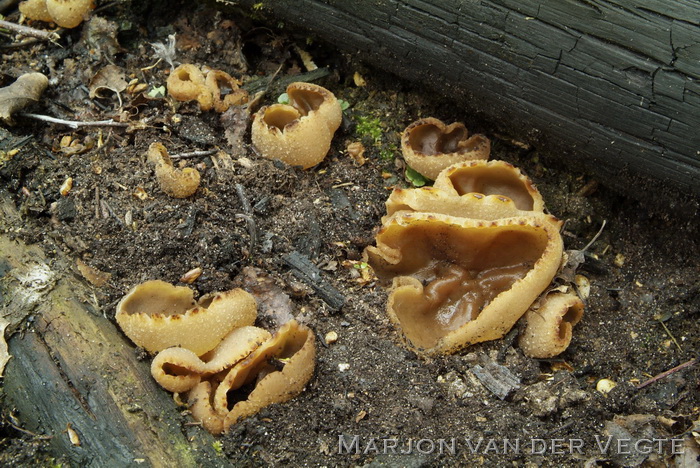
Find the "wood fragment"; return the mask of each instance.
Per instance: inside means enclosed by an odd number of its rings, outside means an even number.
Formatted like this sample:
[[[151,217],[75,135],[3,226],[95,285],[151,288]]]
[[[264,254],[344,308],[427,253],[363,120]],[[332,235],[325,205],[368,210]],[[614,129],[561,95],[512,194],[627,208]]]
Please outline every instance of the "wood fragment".
[[[322,276],[322,272],[305,256],[296,251],[292,252],[283,256],[282,261],[292,268],[292,274],[311,287],[322,300],[327,303],[332,310],[337,311],[341,309],[345,303],[345,297]]]
[[[474,374],[487,389],[496,395],[499,399],[503,400],[513,391],[519,388],[519,380],[507,367],[500,365],[495,362],[487,362],[484,366],[478,365],[474,366],[471,370]]]

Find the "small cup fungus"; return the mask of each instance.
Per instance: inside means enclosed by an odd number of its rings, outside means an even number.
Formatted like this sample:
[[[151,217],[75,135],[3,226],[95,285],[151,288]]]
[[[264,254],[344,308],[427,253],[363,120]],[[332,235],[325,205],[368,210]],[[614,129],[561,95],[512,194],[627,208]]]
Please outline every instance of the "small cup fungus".
[[[390,318],[400,327],[412,348],[427,353],[452,353],[470,344],[501,338],[527,310],[537,297],[550,283],[560,265],[563,245],[558,230],[560,222],[551,216],[541,215],[486,221],[428,213],[406,213],[398,212],[385,222],[376,239],[377,246],[365,249],[368,259],[378,277],[384,281],[393,280],[387,308]]]
[[[236,328],[253,324],[256,317],[256,303],[254,298],[245,291],[238,289],[203,296],[197,303],[193,298],[193,291],[187,287],[180,287],[158,280],[144,282],[132,289],[117,305],[116,320],[124,332],[134,343],[150,352],[157,352],[173,346],[181,346],[200,356],[216,347],[227,334]]]
[[[276,104],[262,108],[256,113],[251,130],[253,143],[264,157],[281,160],[292,166],[301,166],[306,169],[315,165],[322,161],[330,149],[331,141],[342,120],[342,109],[336,97],[328,90],[320,86],[309,83],[297,82],[289,85],[287,89],[290,104]]]
[[[20,12],[25,16],[30,19],[48,22],[54,22],[59,26],[65,28],[74,28],[80,24],[94,7],[93,0],[28,0],[23,2],[19,6]]]
[[[409,166],[427,178],[435,180],[440,172],[447,167],[458,162],[488,159],[490,152],[490,140],[481,134],[469,135],[468,131],[463,124],[457,122],[447,125],[435,118],[424,118],[412,123],[404,130],[401,143],[403,156]]]
[[[173,70],[167,81],[168,93],[178,101],[198,101],[201,110],[206,111],[213,109],[219,112],[223,112],[233,105],[239,105],[248,101],[248,93],[243,89],[239,88],[240,82],[223,71],[217,70],[211,70],[205,75],[199,68],[192,64],[182,64]]]
[[[200,382],[190,393],[189,400],[193,417],[202,422],[205,428],[215,434],[227,431],[235,423],[256,413],[261,409],[274,403],[285,402],[299,394],[312,376],[315,365],[315,340],[313,332],[307,327],[292,320],[281,327],[278,332],[230,370],[218,385],[209,381]],[[254,388],[247,393],[242,389],[250,385]]]
[[[176,169],[173,165],[171,160],[165,147],[160,143],[155,142],[149,146],[147,159],[149,163],[154,165],[156,177],[162,190],[170,196],[177,198],[185,198],[195,193],[200,183],[200,174],[196,169],[192,168]]]
[[[572,338],[572,328],[579,322],[583,315],[584,304],[575,293],[551,293],[543,298],[539,307],[530,309],[525,316],[526,326],[525,330],[519,339],[519,346],[527,356],[535,358],[551,358],[561,353],[568,348]]]

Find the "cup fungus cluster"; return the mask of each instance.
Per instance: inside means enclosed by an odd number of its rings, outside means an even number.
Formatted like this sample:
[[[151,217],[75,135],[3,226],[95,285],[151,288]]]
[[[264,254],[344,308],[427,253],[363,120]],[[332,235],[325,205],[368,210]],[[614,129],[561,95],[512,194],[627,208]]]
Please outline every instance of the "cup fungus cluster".
[[[26,17],[30,19],[47,22],[54,22],[59,26],[65,28],[72,28],[77,27],[94,7],[93,0],[25,0],[19,6],[20,12]]]
[[[429,179],[434,180],[443,169],[455,163],[474,160],[487,160],[490,153],[490,140],[481,134],[470,135],[464,124],[457,122],[447,125],[438,119],[434,118],[424,118],[413,123],[404,130],[401,141],[402,153],[406,162],[410,167]]]
[[[148,281],[135,287],[118,303],[116,320],[126,335],[137,345],[156,355],[151,366],[151,372],[155,380],[167,390],[178,393],[188,392],[188,402],[192,414],[210,433],[217,434],[228,431],[230,426],[271,404],[287,401],[300,393],[312,376],[315,365],[315,341],[313,331],[293,320],[286,323],[272,336],[268,331],[253,326],[257,315],[255,298],[241,289],[205,295],[195,302],[191,288],[174,286],[161,281]]]
[[[329,152],[332,139],[342,120],[342,110],[339,102],[329,90],[311,83],[297,82],[289,85],[286,89],[290,104],[277,104],[263,107],[256,113],[251,130],[253,144],[264,157],[283,161],[291,166],[300,166],[307,169],[321,162]]]
[[[438,173],[433,187],[394,190],[387,202],[387,214],[382,220],[383,225],[376,237],[376,246],[366,248],[367,259],[380,280],[390,286],[387,310],[390,318],[401,330],[409,347],[421,353],[453,353],[471,344],[502,338],[527,311],[527,328],[521,342],[525,353],[536,358],[543,354],[556,355],[567,347],[571,338],[571,328],[581,317],[583,304],[564,301],[553,295],[541,298],[539,309],[528,311],[550,284],[562,262],[563,244],[559,230],[562,222],[544,212],[544,203],[540,194],[529,179],[513,166],[502,161],[475,160],[453,164]]]
[[[193,64],[182,64],[173,70],[167,80],[167,89],[170,96],[179,101],[198,101],[201,111],[208,111],[213,109],[218,112],[224,112],[232,106],[248,103],[248,92],[238,86],[242,83],[221,70],[209,70],[205,73]]]

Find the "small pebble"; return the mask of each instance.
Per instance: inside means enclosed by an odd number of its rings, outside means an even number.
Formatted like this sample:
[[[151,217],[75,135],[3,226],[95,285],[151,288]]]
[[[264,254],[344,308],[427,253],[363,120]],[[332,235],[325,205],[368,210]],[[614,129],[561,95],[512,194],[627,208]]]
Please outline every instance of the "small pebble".
[[[338,339],[338,334],[334,331],[329,331],[325,336],[325,340],[327,344],[331,344],[335,343]]]
[[[609,379],[602,379],[597,382],[596,386],[596,390],[600,393],[604,395],[608,394],[611,390],[617,386],[617,383]]]
[[[350,364],[346,363],[339,363],[338,366],[339,371],[342,372],[349,370],[350,366]]]

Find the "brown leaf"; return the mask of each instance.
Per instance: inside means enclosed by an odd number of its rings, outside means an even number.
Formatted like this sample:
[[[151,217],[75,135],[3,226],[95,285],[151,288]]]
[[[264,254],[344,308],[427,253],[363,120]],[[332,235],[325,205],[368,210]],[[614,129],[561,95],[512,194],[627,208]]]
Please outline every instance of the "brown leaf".
[[[33,103],[38,101],[42,93],[48,85],[48,78],[41,73],[28,73],[21,76],[12,84],[6,87],[0,89],[0,119],[9,122],[13,113]]]
[[[89,85],[89,95],[91,99],[98,97],[106,97],[99,93],[104,90],[110,90],[117,94],[123,91],[127,88],[128,84],[125,78],[125,72],[119,67],[115,65],[107,65],[96,73],[92,78]]]

